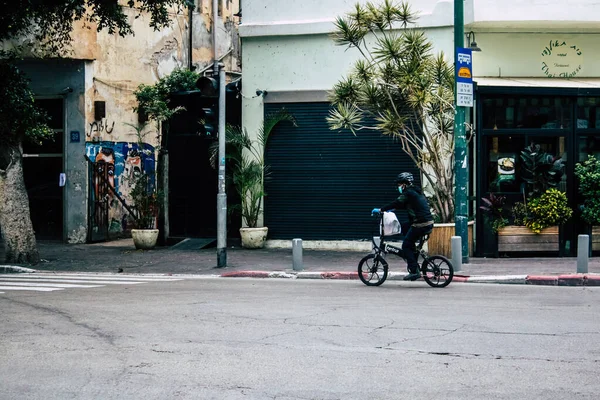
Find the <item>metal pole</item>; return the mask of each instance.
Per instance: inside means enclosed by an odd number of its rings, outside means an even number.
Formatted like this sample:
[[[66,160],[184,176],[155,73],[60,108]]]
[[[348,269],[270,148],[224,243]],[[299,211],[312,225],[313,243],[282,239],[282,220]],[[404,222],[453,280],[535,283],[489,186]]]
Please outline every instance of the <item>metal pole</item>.
[[[212,45],[213,55],[212,53],[213,59],[213,75],[215,76],[219,75],[218,63],[217,52],[217,30],[218,10],[218,6],[219,0],[213,0],[212,5]]]
[[[222,268],[227,266],[227,256],[226,252],[227,244],[227,227],[226,223],[227,207],[227,196],[225,190],[225,122],[226,105],[225,100],[226,76],[223,64],[218,64],[219,76],[219,107],[218,130],[218,140],[219,148],[218,155],[219,159],[218,180],[217,209],[217,267]]]
[[[193,16],[194,6],[188,6],[189,8],[189,34],[188,39],[189,43],[188,56],[188,68],[191,72],[193,65]]]
[[[455,151],[455,163],[454,167],[455,173],[455,235],[461,237],[462,245],[462,262],[469,263],[468,234],[468,158],[465,130],[465,111],[466,107],[456,106],[456,111],[454,129]],[[454,40],[455,50],[464,46],[464,0],[454,0]],[[455,81],[455,103],[456,105],[457,86]],[[455,59],[455,68],[457,64]]]

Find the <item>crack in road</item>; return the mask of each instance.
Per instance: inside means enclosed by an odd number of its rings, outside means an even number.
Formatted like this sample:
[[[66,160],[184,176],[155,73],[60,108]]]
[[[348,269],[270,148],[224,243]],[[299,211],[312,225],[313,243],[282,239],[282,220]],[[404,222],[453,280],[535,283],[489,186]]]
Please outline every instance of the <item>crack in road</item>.
[[[413,352],[421,354],[468,359],[478,358],[485,359],[507,360],[516,361],[540,361],[562,363],[569,364],[585,362],[598,362],[599,360],[587,360],[581,359],[569,360],[557,359],[543,358],[529,357],[507,356],[489,354],[473,353],[463,353],[441,352],[435,352],[415,350],[409,350],[409,352]]]
[[[64,311],[62,311],[56,308],[48,307],[43,306],[13,299],[9,301],[24,306],[30,307],[36,310],[55,315],[57,315],[65,319],[70,323],[74,325],[82,328],[93,333],[97,337],[107,342],[112,346],[115,346],[114,340],[114,336],[98,328],[77,320],[71,315]]]

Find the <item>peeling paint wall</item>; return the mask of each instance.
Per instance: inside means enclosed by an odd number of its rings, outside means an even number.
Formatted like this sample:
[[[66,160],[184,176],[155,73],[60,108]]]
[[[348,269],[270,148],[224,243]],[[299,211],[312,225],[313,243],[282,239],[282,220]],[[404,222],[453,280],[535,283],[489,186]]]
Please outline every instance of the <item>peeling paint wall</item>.
[[[67,95],[67,133],[74,129],[81,137],[81,143],[69,143],[65,138],[65,169],[67,176],[67,186],[65,197],[64,240],[70,243],[85,243],[88,227],[88,207],[90,186],[88,180],[88,165],[84,157],[86,146],[95,146],[101,143],[137,143],[135,126],[138,126],[138,115],[132,110],[137,104],[133,93],[140,84],[152,84],[177,68],[187,68],[189,64],[190,45],[189,41],[190,23],[187,9],[178,14],[173,8],[171,15],[173,22],[170,27],[157,31],[149,27],[149,16],[145,14],[136,19],[137,10],[125,9],[135,35],[124,37],[109,34],[104,31],[98,32],[93,24],[78,22],[74,25],[72,51],[68,58],[77,64],[76,72],[72,67],[49,67],[53,61],[39,61],[27,66],[27,71],[37,95],[55,94],[68,84],[75,90]],[[230,77],[240,75],[240,51],[238,30],[239,18],[233,15],[239,11],[239,0],[219,0],[221,10],[219,18],[213,24],[212,11],[212,0],[196,0],[197,9],[193,12],[192,25],[192,65],[200,72],[212,67],[213,51],[212,29],[217,29],[217,58],[221,58]],[[143,141],[154,148],[158,145],[158,136],[155,125],[149,124]],[[105,115],[101,118],[96,119],[94,106],[97,101],[104,101]],[[117,207],[110,210],[109,221],[119,219],[124,212]],[[2,47],[7,48],[11,45],[3,43]]]

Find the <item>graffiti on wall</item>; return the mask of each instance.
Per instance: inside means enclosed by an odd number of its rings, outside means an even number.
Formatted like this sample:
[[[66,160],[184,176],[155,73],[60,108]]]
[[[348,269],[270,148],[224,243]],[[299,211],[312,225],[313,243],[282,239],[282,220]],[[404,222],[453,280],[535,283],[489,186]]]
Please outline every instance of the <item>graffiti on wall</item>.
[[[89,159],[107,171],[108,183],[127,203],[131,204],[129,196],[136,177],[142,174],[147,174],[150,178],[151,185],[155,185],[155,148],[147,143],[140,144],[136,143],[100,141],[102,142],[86,142],[86,154]],[[101,187],[103,182],[101,177],[93,173],[90,178],[91,189],[89,194],[94,197],[89,201],[94,201],[103,195],[107,197],[108,205],[109,233],[115,233],[122,232],[127,229],[127,212],[112,190],[108,190],[105,195]],[[100,220],[94,221],[97,226],[101,224]],[[94,215],[95,219],[99,219],[101,215]]]

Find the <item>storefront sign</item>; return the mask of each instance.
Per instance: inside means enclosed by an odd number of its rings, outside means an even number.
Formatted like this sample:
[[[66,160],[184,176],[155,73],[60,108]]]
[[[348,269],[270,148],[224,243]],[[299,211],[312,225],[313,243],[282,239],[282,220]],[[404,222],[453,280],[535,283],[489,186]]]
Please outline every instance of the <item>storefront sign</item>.
[[[541,63],[541,70],[548,78],[569,78],[574,77],[582,70],[583,62],[583,55],[581,50],[576,44],[561,40],[551,40],[543,47],[541,54],[542,58]]]

